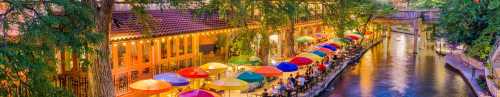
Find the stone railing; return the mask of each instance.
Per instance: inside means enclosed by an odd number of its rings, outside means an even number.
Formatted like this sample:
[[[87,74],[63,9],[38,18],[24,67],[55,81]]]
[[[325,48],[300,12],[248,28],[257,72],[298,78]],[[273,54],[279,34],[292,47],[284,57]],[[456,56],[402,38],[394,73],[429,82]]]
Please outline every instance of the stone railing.
[[[489,90],[492,95],[492,96],[497,97],[500,91],[499,90],[500,87],[498,83],[499,83],[499,80],[497,75],[496,74],[496,68],[498,68],[497,64],[498,66],[499,64],[495,62],[500,61],[500,59],[498,58],[500,51],[498,51],[500,46],[500,36],[498,36],[493,46],[492,51],[489,56],[489,59],[488,59],[491,67],[487,67],[485,70],[485,74],[487,75],[486,82],[487,80],[487,85]],[[493,76],[493,79],[490,79],[489,76]]]
[[[500,53],[499,51],[497,51],[500,46],[500,36],[497,36],[496,39],[495,43],[494,43],[492,51],[489,56],[489,59],[491,63],[495,63],[496,60],[495,60],[498,55],[497,53]]]

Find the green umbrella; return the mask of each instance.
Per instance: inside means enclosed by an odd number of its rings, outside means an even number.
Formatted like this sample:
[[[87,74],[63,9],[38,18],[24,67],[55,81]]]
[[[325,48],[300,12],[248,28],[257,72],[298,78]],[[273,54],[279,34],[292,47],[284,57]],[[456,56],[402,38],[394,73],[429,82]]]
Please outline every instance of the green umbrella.
[[[350,34],[357,34],[361,36],[364,36],[364,34],[360,32],[353,32]]]
[[[344,38],[333,38],[329,40],[332,42],[339,42],[345,44],[349,43],[350,41]]]
[[[295,41],[299,43],[305,43],[313,41],[315,38],[314,38],[310,36],[302,36],[295,39]]]
[[[248,64],[252,63],[249,61],[249,57],[244,55],[239,55],[241,56],[234,56],[229,59],[229,63],[233,64],[237,64],[241,65],[242,64]]]
[[[244,81],[249,82],[258,82],[264,80],[264,76],[260,74],[255,73],[250,71],[244,71],[246,72],[241,72],[243,73],[239,74],[237,78]]]
[[[255,56],[251,56],[249,59],[249,61],[252,65],[256,65],[262,63],[262,62],[260,58]]]

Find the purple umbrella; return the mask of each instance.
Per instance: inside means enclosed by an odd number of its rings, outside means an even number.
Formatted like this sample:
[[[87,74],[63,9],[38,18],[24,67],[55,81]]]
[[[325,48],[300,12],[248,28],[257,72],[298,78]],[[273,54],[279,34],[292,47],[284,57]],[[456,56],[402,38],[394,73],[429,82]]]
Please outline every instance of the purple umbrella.
[[[188,91],[180,93],[178,96],[179,97],[220,97],[215,93],[210,91],[198,89],[196,89],[194,90]]]
[[[179,76],[175,73],[163,73],[161,74],[155,75],[153,79],[158,80],[162,80],[170,83],[174,86],[185,86],[189,84],[189,82],[186,78]]]

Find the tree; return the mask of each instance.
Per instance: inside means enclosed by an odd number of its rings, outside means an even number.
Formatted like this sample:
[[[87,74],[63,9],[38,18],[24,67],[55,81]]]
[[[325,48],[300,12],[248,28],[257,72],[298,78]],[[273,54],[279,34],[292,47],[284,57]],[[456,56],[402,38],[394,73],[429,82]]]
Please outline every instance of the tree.
[[[1,15],[2,19],[2,34],[0,52],[0,96],[11,97],[24,97],[28,96],[39,97],[58,97],[73,96],[71,93],[53,84],[52,79],[58,74],[54,71],[57,61],[55,58],[56,51],[65,50],[70,50],[78,55],[97,51],[93,47],[97,43],[101,41],[101,34],[93,32],[94,23],[90,17],[92,14],[91,8],[81,2],[70,0],[53,0],[47,1],[43,0],[35,1],[2,1],[0,3],[6,7]],[[78,58],[82,61],[89,61],[85,58]]]
[[[115,2],[114,0],[84,0],[85,4],[90,5],[94,11],[93,19],[97,20],[96,21],[96,25],[93,30],[104,35],[103,41],[99,43],[98,48],[97,59],[97,63],[91,66],[91,89],[93,97],[113,97],[115,96],[111,70],[112,70],[109,58],[109,33],[111,30],[112,16],[113,6]],[[140,33],[144,33],[147,35],[151,33],[152,25],[150,25],[151,19],[149,15],[145,9],[147,4],[158,3],[162,2],[154,2],[151,0],[126,0],[126,3],[130,4],[132,7],[131,11],[137,16],[137,22],[143,26],[143,31]]]
[[[325,21],[326,23],[340,31],[344,31],[354,29],[360,26],[365,25],[383,11],[377,10],[381,8],[385,9],[386,6],[376,6],[381,5],[370,0],[211,0],[207,2],[200,0],[170,0],[172,5],[182,8],[186,8],[193,3],[199,5],[195,9],[198,13],[209,14],[216,14],[228,22],[234,27],[242,27],[244,32],[257,32],[258,35],[252,35],[240,34],[244,36],[236,38],[249,37],[244,39],[255,39],[255,36],[259,36],[263,37],[261,40],[260,49],[257,50],[259,57],[264,59],[264,63],[268,63],[267,59],[269,55],[269,51],[270,45],[268,37],[271,33],[277,31],[277,28],[288,28],[290,32],[285,32],[286,48],[291,49],[284,53],[288,56],[293,56],[295,53],[293,49],[294,47],[294,38],[293,33],[295,33],[295,24],[299,22],[314,19],[320,19]],[[259,24],[261,28],[256,31],[249,31],[248,26],[253,24]],[[356,16],[360,18],[352,18],[352,16]],[[248,45],[244,45],[241,47],[249,47]]]
[[[480,2],[474,2],[471,0],[448,0],[444,6],[440,8],[442,12],[439,24],[439,28],[444,30],[443,34],[447,37],[448,41],[455,44],[465,44],[469,46],[466,52],[467,54],[477,58],[484,61],[487,57],[490,51],[491,46],[495,38],[494,37],[500,35],[500,17],[498,17],[500,14],[500,1],[496,0],[483,0]]]

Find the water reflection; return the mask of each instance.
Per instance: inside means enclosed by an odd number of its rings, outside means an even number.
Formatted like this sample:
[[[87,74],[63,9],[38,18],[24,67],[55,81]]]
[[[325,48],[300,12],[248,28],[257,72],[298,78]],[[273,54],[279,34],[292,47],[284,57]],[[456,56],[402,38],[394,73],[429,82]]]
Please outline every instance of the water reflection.
[[[417,55],[413,54],[413,37],[409,35],[403,34],[393,33],[391,38],[384,41],[384,42],[368,51],[360,60],[359,64],[353,66],[344,72],[339,80],[337,80],[335,84],[332,84],[331,89],[323,93],[320,97],[470,97],[474,96],[470,89],[459,75],[449,69],[446,68],[444,64],[444,58],[435,54],[430,41],[429,44],[419,44],[419,52]]]

